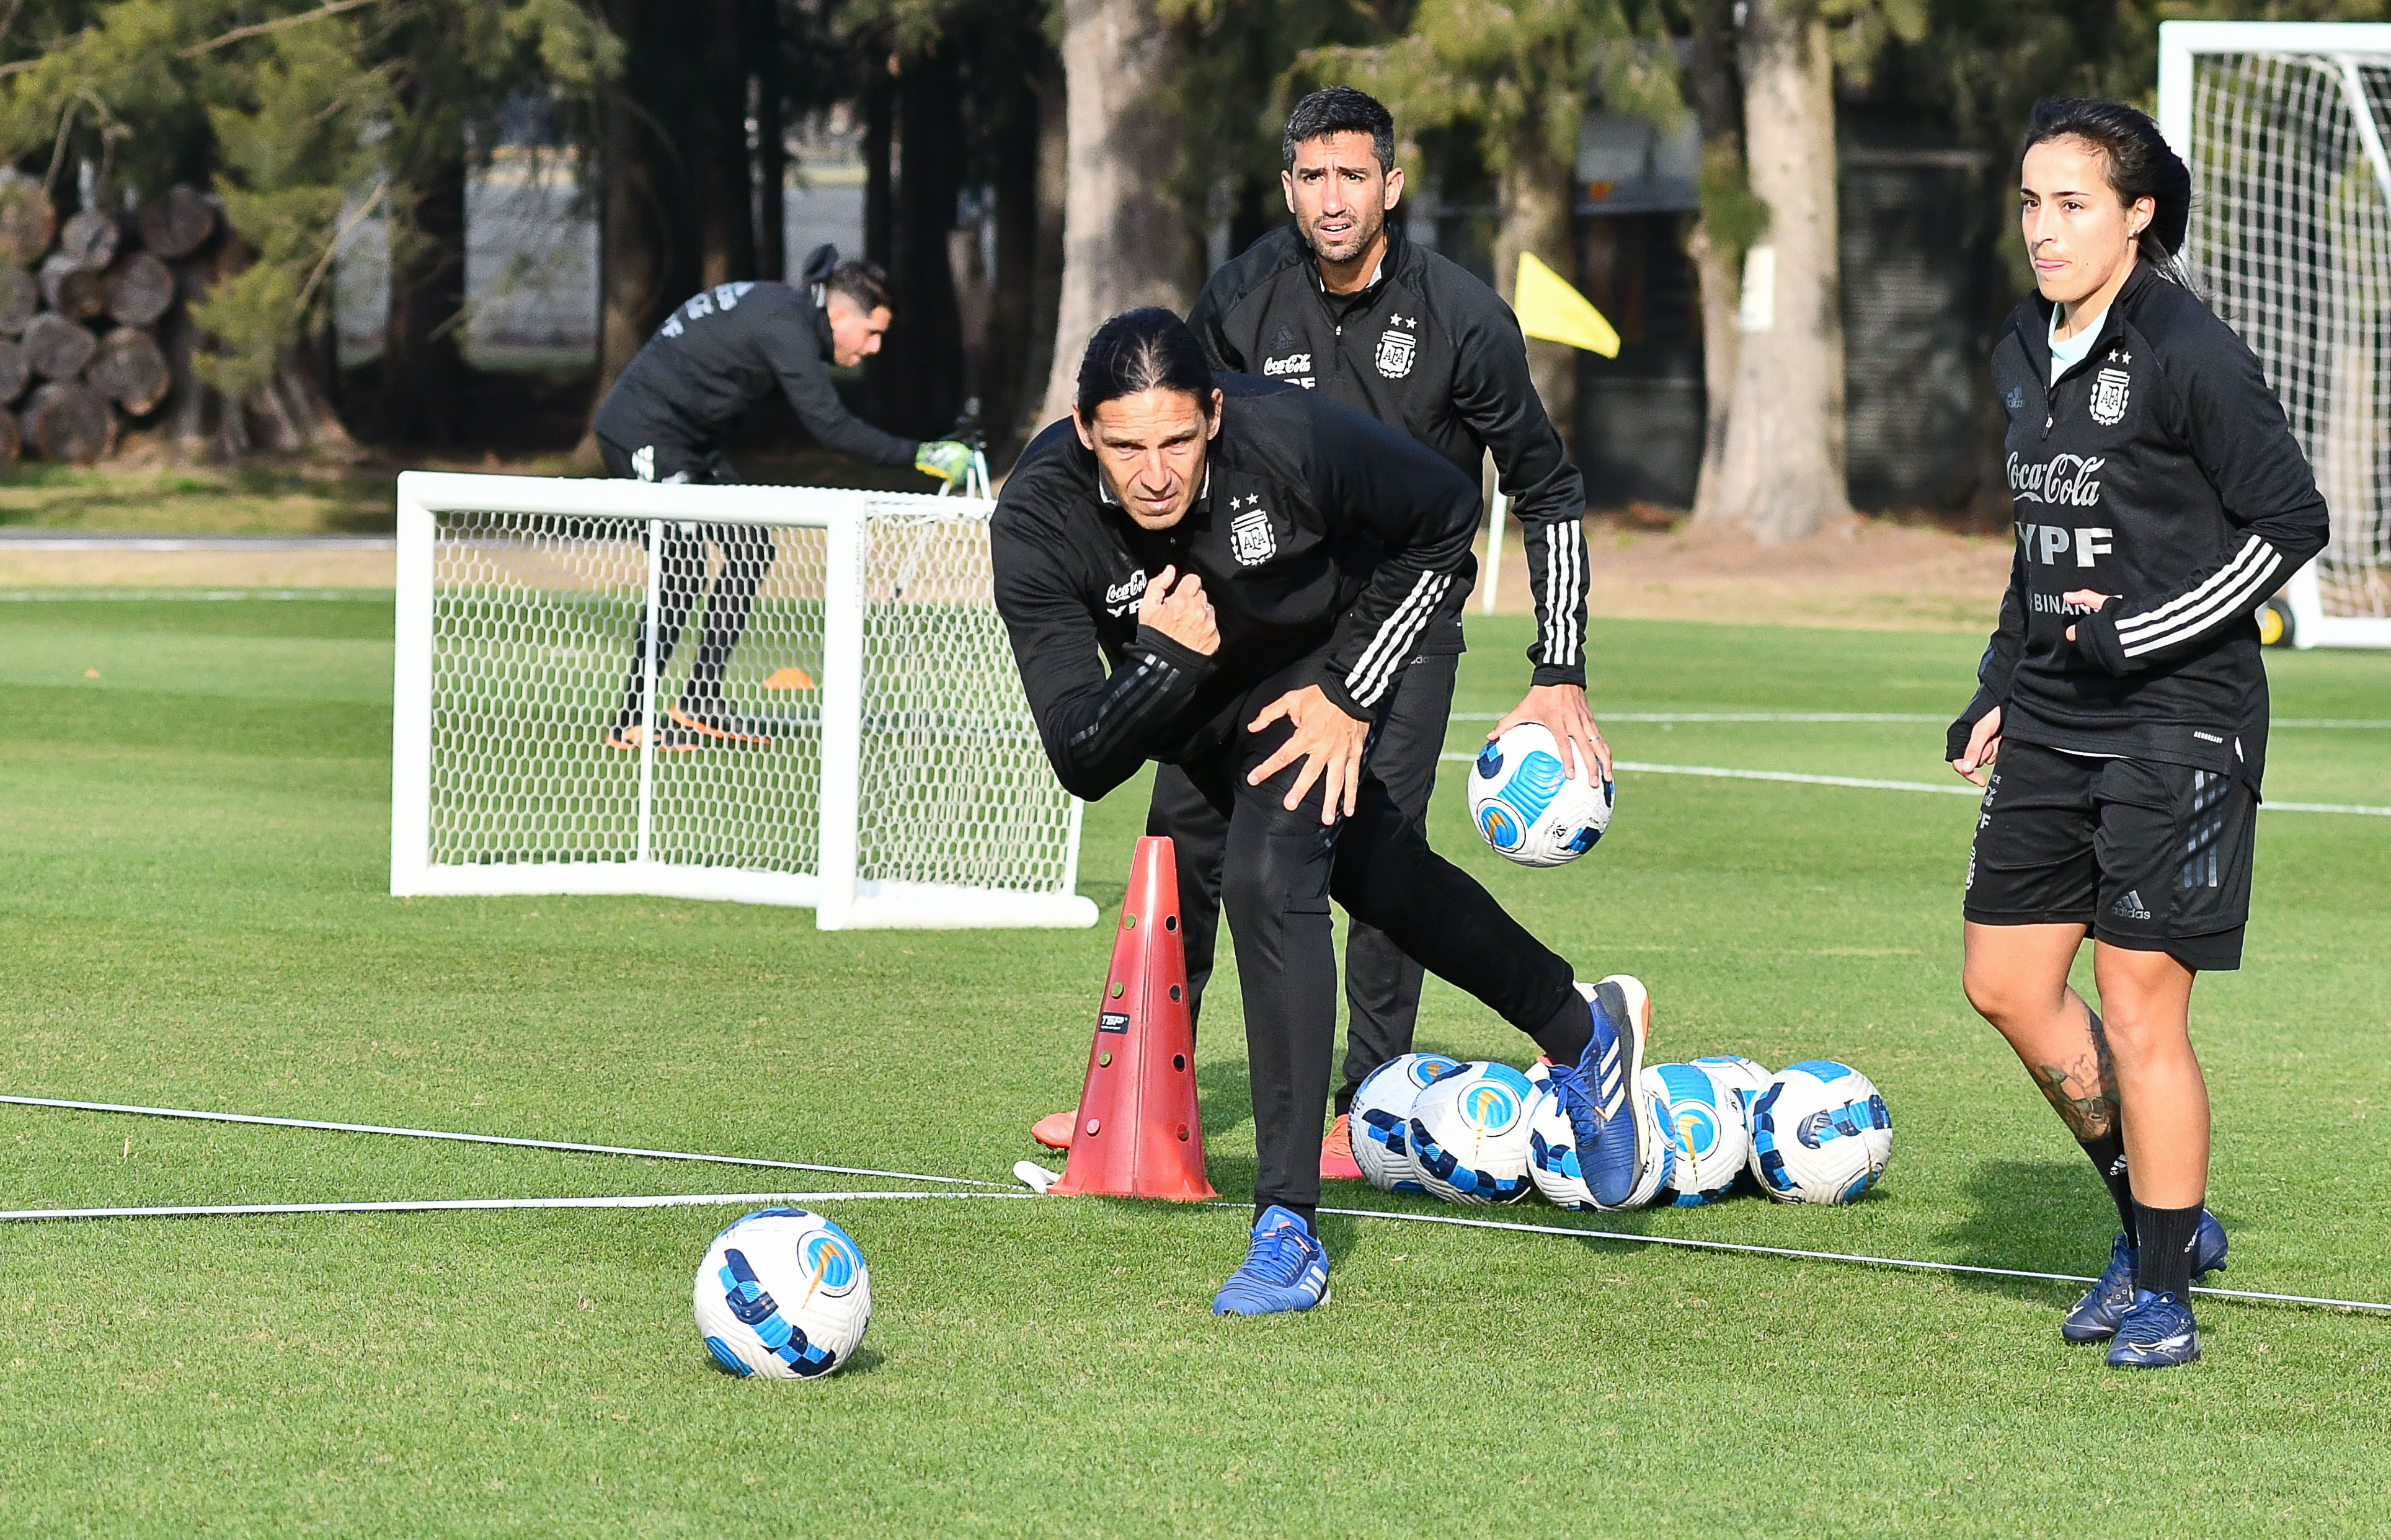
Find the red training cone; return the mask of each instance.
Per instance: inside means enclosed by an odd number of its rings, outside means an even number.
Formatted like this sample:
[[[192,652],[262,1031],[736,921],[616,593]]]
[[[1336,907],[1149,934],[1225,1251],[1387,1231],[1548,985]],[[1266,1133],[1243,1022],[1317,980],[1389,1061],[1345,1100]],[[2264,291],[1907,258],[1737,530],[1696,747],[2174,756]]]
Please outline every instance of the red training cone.
[[[1207,1177],[1194,1069],[1193,1033],[1178,910],[1174,848],[1170,838],[1148,836],[1138,843],[1064,1175],[1051,1192],[1200,1201],[1217,1197]]]

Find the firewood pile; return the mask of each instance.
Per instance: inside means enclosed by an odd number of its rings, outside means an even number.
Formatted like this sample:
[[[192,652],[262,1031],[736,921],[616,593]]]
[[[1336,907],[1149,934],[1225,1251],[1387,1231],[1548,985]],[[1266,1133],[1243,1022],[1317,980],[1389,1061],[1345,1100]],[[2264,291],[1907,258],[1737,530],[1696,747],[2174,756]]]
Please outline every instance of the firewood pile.
[[[95,207],[59,220],[39,180],[0,170],[0,463],[13,463],[22,453],[85,466],[113,453],[125,428],[149,424],[180,386],[188,391],[189,347],[182,302],[203,291],[212,273],[202,252],[216,241],[221,218],[212,199],[180,185],[119,215]]]

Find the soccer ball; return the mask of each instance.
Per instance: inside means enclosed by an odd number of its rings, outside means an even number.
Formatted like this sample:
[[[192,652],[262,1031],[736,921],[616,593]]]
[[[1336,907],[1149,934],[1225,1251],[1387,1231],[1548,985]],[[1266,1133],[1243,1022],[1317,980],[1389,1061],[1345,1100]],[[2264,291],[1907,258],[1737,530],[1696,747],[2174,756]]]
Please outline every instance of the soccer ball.
[[[736,1376],[814,1379],[846,1365],[863,1337],[871,1317],[871,1280],[859,1249],[843,1229],[826,1218],[795,1208],[769,1208],[747,1215],[717,1235],[695,1275],[693,1303],[698,1328],[717,1363]]]
[[[1756,1061],[1738,1055],[1708,1055],[1691,1061],[1693,1067],[1704,1072],[1718,1090],[1721,1106],[1731,1108],[1749,1132],[1750,1108],[1773,1078],[1771,1072]]]
[[[1582,762],[1578,777],[1568,775],[1557,739],[1541,723],[1517,725],[1485,746],[1473,763],[1467,791],[1471,819],[1491,848],[1514,861],[1532,867],[1559,866],[1576,859],[1600,839],[1611,817],[1615,784],[1592,779],[1597,768]]]
[[[1692,1064],[1668,1064],[1648,1068],[1645,1074],[1658,1079],[1663,1089],[1659,1118],[1672,1148],[1672,1167],[1664,1185],[1677,1206],[1694,1206],[1719,1200],[1743,1176],[1750,1149],[1750,1139],[1738,1092],[1724,1092],[1703,1069]]]
[[[1438,1078],[1419,1091],[1408,1125],[1409,1150],[1426,1190],[1447,1201],[1482,1205],[1513,1201],[1529,1190],[1530,1105],[1533,1088],[1519,1070],[1497,1062],[1473,1061]]]
[[[1557,1089],[1547,1083],[1542,1087],[1530,1111],[1530,1177],[1538,1191],[1557,1207],[1586,1211],[1602,1211],[1581,1171],[1572,1129]],[[1648,1206],[1668,1181],[1674,1153],[1666,1139],[1648,1144],[1635,1184],[1621,1210]],[[1657,1096],[1661,1083],[1655,1075],[1656,1067],[1647,1067],[1639,1080],[1639,1095]],[[1655,1106],[1655,1116],[1666,1126],[1665,1104]]]
[[[1782,1200],[1823,1204],[1853,1202],[1882,1174],[1889,1158],[1892,1125],[1886,1103],[1875,1085],[1861,1072],[1835,1061],[1808,1060],[1791,1065],[1778,1073],[1752,1104],[1751,1169],[1764,1192]]]
[[[1426,1192],[1407,1143],[1408,1125],[1420,1090],[1438,1077],[1461,1068],[1460,1061],[1433,1053],[1412,1053],[1392,1059],[1375,1069],[1357,1089],[1350,1107],[1351,1144],[1354,1160],[1371,1184],[1384,1192]]]

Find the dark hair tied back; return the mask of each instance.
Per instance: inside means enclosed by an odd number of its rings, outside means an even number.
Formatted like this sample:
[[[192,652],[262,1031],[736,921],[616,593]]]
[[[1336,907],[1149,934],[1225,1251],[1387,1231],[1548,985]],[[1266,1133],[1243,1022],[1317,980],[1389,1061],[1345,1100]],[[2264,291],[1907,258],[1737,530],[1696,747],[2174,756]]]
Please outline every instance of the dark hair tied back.
[[[1145,307],[1117,314],[1098,328],[1087,347],[1078,376],[1074,403],[1082,418],[1091,418],[1105,402],[1156,389],[1186,393],[1196,397],[1208,419],[1211,413],[1214,381],[1210,367],[1195,334],[1177,315],[1162,307]]]
[[[2023,149],[2056,139],[2077,138],[2094,147],[2103,157],[2111,188],[2129,209],[2139,198],[2150,197],[2154,204],[2152,217],[2136,238],[2140,256],[2167,277],[2190,286],[2178,258],[2188,231],[2191,188],[2190,172],[2148,115],[2126,104],[2106,99],[2058,98],[2037,102]]]

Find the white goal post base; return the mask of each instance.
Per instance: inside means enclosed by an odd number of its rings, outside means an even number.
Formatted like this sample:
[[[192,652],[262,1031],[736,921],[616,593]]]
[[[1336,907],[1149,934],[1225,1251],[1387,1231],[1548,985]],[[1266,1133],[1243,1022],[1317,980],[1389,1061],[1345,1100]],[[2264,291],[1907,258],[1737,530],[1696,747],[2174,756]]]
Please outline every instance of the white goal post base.
[[[2192,172],[2193,199],[2184,259],[2203,295],[2255,352],[2315,472],[2332,517],[2326,550],[2294,576],[2286,589],[2294,646],[2391,648],[2391,162],[2384,130],[2391,116],[2391,24],[2166,21],[2160,26],[2159,127]]]
[[[1074,890],[1082,808],[1052,776],[990,596],[985,499],[798,487],[714,486],[407,472],[399,477],[391,890],[394,896],[627,895],[812,907],[819,928],[1092,927],[1098,907]],[[738,739],[682,728],[691,719],[734,721]]]

